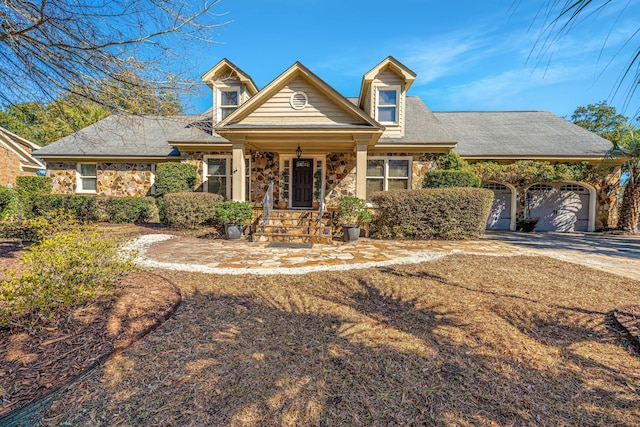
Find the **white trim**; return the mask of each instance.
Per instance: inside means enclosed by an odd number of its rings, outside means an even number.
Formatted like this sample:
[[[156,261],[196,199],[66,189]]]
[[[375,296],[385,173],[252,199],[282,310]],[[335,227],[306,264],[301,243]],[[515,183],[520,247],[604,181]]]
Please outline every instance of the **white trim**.
[[[241,96],[242,94],[240,86],[216,86],[216,121],[219,122],[221,121],[240,107],[241,103]],[[229,105],[223,106],[222,103],[222,92],[236,92],[237,96],[237,105],[233,106]],[[233,111],[228,114],[223,119],[222,114],[222,109],[230,109],[233,108]]]
[[[375,104],[374,106],[375,120],[384,125],[389,125],[390,124],[395,125],[399,125],[400,121],[400,106],[402,91],[401,85],[387,85],[381,86],[375,85]],[[381,91],[392,91],[392,90],[396,92],[396,101],[395,105],[387,104],[380,104],[379,93]],[[392,108],[393,106],[395,109],[395,121],[381,121],[379,118],[379,108]]]
[[[290,100],[289,102],[292,108],[296,110],[301,110],[305,108],[308,104],[308,97],[306,93],[302,91],[296,91],[291,95]],[[295,100],[296,96],[300,96],[301,95],[304,99],[304,103],[301,105],[297,105],[294,100]]]
[[[150,167],[151,172],[150,185],[151,183],[150,190],[150,195],[155,195],[156,188],[155,184],[156,168],[156,164],[151,164]]]
[[[98,172],[97,163],[85,162],[77,162],[76,165],[76,193],[91,194],[96,194],[98,187],[98,182],[97,178]],[[96,176],[88,175],[81,175],[81,165],[94,165],[96,169]],[[95,179],[96,183],[96,190],[85,190],[83,186],[83,179]]]
[[[226,199],[231,200],[232,183],[232,154],[220,154],[216,155],[203,155],[203,169],[202,174],[203,192],[209,192],[208,183],[208,159],[226,159],[226,194],[223,195]],[[245,155],[245,164],[249,172],[249,179],[248,186],[245,190],[245,200],[250,200],[251,190],[251,155]]]
[[[408,176],[406,177],[407,183],[407,189],[412,189],[412,179],[413,157],[409,156],[367,156],[367,172],[368,172],[368,161],[373,160],[384,160],[384,176],[369,176],[368,173],[366,174],[365,180],[374,179],[383,179],[383,191],[388,191],[388,180],[403,180],[406,178],[400,177],[389,177],[389,160],[405,160],[409,162],[408,167]]]

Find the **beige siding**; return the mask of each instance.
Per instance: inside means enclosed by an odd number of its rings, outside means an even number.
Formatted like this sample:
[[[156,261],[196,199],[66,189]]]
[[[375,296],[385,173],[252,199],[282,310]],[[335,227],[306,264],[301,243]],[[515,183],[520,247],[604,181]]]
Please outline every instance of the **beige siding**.
[[[328,124],[339,123],[343,124],[364,123],[361,118],[342,108],[337,102],[330,98],[304,79],[297,77],[288,83],[279,91],[238,123],[245,124],[279,124],[283,123],[300,124]],[[299,91],[306,93],[308,100],[308,104],[304,109],[296,110],[290,104],[290,98],[293,93]]]
[[[380,73],[374,80],[372,87],[371,95],[373,99],[371,113],[372,117],[375,117],[375,109],[378,105],[373,105],[376,101],[375,91],[377,87],[384,86],[400,86],[401,89],[399,106],[398,111],[398,124],[397,126],[385,124],[386,129],[383,134],[383,137],[402,137],[404,134],[404,119],[405,101],[404,82],[401,76],[388,69]]]

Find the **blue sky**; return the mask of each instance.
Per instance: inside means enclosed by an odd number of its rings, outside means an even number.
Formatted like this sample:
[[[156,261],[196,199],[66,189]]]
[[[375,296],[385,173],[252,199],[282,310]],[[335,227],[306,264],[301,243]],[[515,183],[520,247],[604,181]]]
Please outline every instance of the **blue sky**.
[[[640,22],[640,0],[619,0],[580,22],[563,37],[550,45],[546,54],[541,56],[534,49],[541,42],[540,33],[546,0],[435,1],[431,0],[361,1],[347,0],[223,0],[216,7],[220,21],[229,21],[216,34],[217,43],[199,49],[194,47],[189,58],[194,60],[192,71],[196,78],[225,57],[247,72],[261,89],[296,61],[300,61],[345,96],[357,96],[362,75],[387,56],[392,55],[418,74],[410,95],[418,95],[433,111],[546,110],[567,118],[578,106],[605,100],[630,117],[640,110],[640,93],[624,108],[624,96],[611,94],[616,82],[639,43],[640,37],[628,41]],[[187,100],[189,111],[201,112],[210,106],[210,93],[205,86],[199,94]]]

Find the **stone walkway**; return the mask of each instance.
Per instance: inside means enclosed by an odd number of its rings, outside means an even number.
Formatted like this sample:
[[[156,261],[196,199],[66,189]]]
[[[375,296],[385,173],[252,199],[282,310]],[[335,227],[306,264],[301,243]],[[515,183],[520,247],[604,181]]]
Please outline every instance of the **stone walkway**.
[[[457,253],[493,256],[544,255],[582,264],[640,280],[640,237],[612,236],[594,233],[568,234],[544,233],[497,233],[488,233],[480,239],[471,241],[388,241],[361,239],[355,243],[344,243],[305,245],[294,245],[284,248],[279,244],[203,239],[188,237],[158,234],[142,236],[130,246],[139,250],[138,265],[148,268],[158,268],[220,274],[302,274],[319,271],[367,268],[395,264],[422,262]]]

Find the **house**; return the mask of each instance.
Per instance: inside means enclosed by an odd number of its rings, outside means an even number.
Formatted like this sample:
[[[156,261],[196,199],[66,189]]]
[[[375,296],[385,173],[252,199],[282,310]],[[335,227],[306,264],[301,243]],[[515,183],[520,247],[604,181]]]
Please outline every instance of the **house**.
[[[0,127],[0,185],[4,186],[11,185],[15,185],[16,177],[28,175],[34,175],[40,170],[44,170],[45,166],[43,163],[32,155],[32,151],[41,147],[11,132],[4,128]]]
[[[344,194],[366,198],[372,191],[421,188],[423,174],[435,165],[434,157],[452,148],[469,161],[491,160],[508,163],[523,159],[600,164],[611,143],[559,117],[544,111],[510,112],[432,112],[420,98],[406,94],[417,75],[393,57],[387,57],[363,76],[358,97],[346,98],[298,61],[260,90],[248,74],[225,58],[201,77],[212,90],[212,108],[201,115],[155,116],[132,116],[114,115],[37,151],[37,155],[45,160],[56,192],[116,195],[146,195],[153,192],[155,166],[160,162],[173,161],[192,163],[198,167],[199,190],[218,193],[234,200],[262,201],[271,181],[275,181],[274,198],[292,209],[310,209],[315,199],[329,203]],[[616,215],[611,188],[619,177],[619,165],[612,165],[609,174],[596,182],[561,182],[521,188],[498,182],[483,183],[497,195],[489,228],[514,230],[517,216],[541,216],[544,229],[590,231],[612,225]]]

